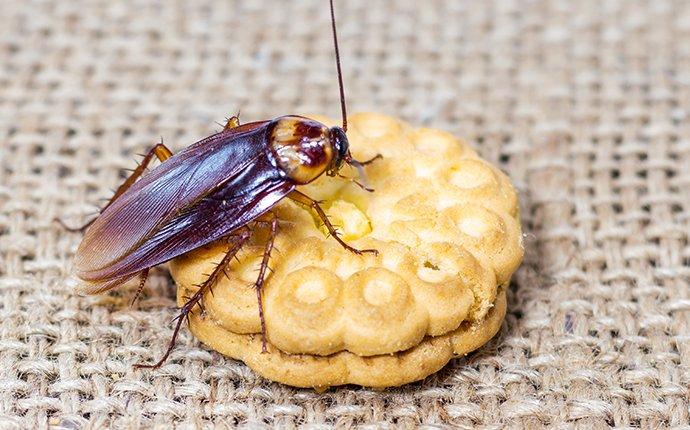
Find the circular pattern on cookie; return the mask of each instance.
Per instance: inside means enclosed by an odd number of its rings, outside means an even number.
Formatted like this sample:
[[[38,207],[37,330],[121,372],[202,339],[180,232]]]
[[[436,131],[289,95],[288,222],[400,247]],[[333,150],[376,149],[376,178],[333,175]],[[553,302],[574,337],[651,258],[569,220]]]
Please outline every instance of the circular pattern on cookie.
[[[311,197],[323,201],[322,205],[347,242],[358,248],[377,248],[379,255],[356,255],[340,247],[307,209],[284,198],[273,210],[281,221],[270,265],[274,272],[267,277],[263,292],[268,342],[274,352],[326,358],[343,352],[365,358],[405,352],[466,326],[484,322],[497,299],[498,286],[505,285],[521,261],[523,253],[516,192],[504,174],[480,158],[472,149],[447,133],[424,128],[416,129],[394,118],[375,114],[358,114],[348,118],[351,125],[348,136],[354,157],[363,161],[380,153],[384,157],[366,167],[367,181],[376,191],[370,194],[350,182],[325,175],[300,190]],[[222,279],[205,298],[204,326],[213,324],[220,332],[252,337],[261,331],[255,293],[252,288],[264,245],[260,233],[243,250]],[[218,242],[171,261],[171,270],[180,290],[192,290],[223,254],[227,245]],[[334,124],[330,119],[314,117],[328,125]],[[203,341],[217,348],[216,343],[206,337]],[[355,176],[357,172],[342,170],[344,175]]]
[[[196,313],[191,314],[189,324],[192,333],[205,344],[224,355],[243,361],[257,373],[271,380],[293,386],[313,388],[320,391],[332,386],[352,384],[376,388],[397,386],[420,380],[438,371],[454,357],[466,355],[488,342],[500,329],[506,310],[506,292],[502,291],[497,295],[495,304],[482,320],[472,323],[466,322],[451,332],[435,337],[427,337],[411,348],[397,353],[363,357],[346,351],[327,356],[304,354],[287,354],[269,343],[266,354],[262,352],[261,336],[257,334],[238,334],[227,330],[213,321]],[[178,291],[178,303],[184,302],[180,295]]]

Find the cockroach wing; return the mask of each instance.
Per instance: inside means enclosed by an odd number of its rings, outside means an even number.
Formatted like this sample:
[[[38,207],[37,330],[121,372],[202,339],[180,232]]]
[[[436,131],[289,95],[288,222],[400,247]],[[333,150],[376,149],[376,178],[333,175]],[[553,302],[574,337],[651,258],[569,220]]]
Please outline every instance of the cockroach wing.
[[[154,266],[226,235],[261,215],[295,188],[276,167],[265,141],[268,122],[259,122],[223,131],[199,142],[173,156],[138,181],[110,205],[103,212],[89,228],[76,254],[75,269],[77,276],[90,283],[82,288],[84,292],[93,293],[109,289],[146,268]]]

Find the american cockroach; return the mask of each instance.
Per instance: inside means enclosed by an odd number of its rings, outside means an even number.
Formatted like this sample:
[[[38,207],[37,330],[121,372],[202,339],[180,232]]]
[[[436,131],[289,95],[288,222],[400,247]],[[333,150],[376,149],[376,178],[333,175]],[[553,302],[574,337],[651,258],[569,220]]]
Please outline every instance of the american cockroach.
[[[355,167],[363,179],[363,167],[378,157],[361,163],[352,158],[346,133],[347,127],[345,100],[333,4],[330,0],[331,21],[341,105],[342,127],[331,127],[304,117],[291,115],[269,120],[240,124],[237,116],[230,117],[223,130],[204,139],[173,155],[162,142],[154,146],[144,157],[141,163],[117,190],[96,218],[82,228],[86,232],[75,256],[75,274],[87,284],[81,290],[91,294],[104,292],[140,275],[140,284],[134,300],[143,288],[150,268],[214,241],[224,240],[228,241],[228,251],[205,281],[180,309],[173,335],[166,353],[155,365],[135,365],[144,368],[157,368],[166,360],[173,348],[183,321],[222,275],[225,268],[251,236],[254,228],[267,228],[269,233],[255,286],[257,296],[264,350],[266,345],[262,300],[262,287],[278,226],[278,218],[270,209],[285,197],[313,209],[333,237],[346,249],[355,253],[378,253],[373,249],[356,250],[342,240],[317,201],[298,191],[296,187],[312,182],[323,174],[342,177],[339,172],[344,163]],[[155,156],[162,163],[144,176],[145,170]],[[346,178],[371,191],[364,183]]]

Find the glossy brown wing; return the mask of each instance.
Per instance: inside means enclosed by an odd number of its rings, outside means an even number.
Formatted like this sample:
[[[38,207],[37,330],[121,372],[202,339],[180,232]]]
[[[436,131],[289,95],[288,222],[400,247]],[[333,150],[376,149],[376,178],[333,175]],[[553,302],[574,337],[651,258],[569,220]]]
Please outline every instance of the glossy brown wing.
[[[195,144],[166,161],[140,180],[108,207],[87,231],[75,258],[75,270],[78,277],[93,284],[84,289],[88,292],[97,292],[111,287],[141,270],[161,263],[225,235],[261,215],[294,188],[285,178],[282,171],[274,167],[273,157],[265,142],[266,121],[233,133],[236,129],[224,131]]]

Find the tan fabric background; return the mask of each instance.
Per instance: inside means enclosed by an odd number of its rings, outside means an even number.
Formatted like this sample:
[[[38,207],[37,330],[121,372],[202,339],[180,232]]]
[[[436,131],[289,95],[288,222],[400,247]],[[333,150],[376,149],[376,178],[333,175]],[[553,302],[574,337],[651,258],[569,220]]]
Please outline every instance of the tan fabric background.
[[[527,254],[511,290],[508,315],[500,335],[486,347],[422,382],[383,392],[347,387],[318,394],[266,382],[241,364],[208,351],[185,332],[168,366],[158,372],[132,371],[132,363],[159,357],[170,334],[174,290],[165,269],[154,271],[147,294],[135,308],[127,306],[132,290],[94,298],[75,298],[64,281],[79,235],[64,233],[50,222],[55,215],[79,224],[120,181],[120,169],[133,166],[135,155],[162,138],[177,150],[219,128],[214,122],[241,109],[245,122],[290,113],[340,114],[325,0],[205,2],[5,1],[0,7],[0,428],[46,427],[77,428],[160,426],[290,426],[309,424],[343,427],[361,424],[541,427],[550,425],[667,427],[688,425],[690,370],[690,3],[670,1],[339,1],[340,29],[350,111],[372,110],[399,116],[415,124],[445,129],[474,143],[481,153],[510,173],[521,195]]]

